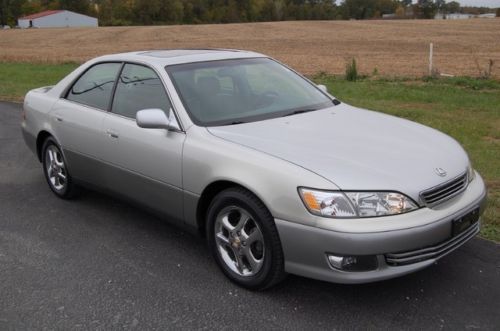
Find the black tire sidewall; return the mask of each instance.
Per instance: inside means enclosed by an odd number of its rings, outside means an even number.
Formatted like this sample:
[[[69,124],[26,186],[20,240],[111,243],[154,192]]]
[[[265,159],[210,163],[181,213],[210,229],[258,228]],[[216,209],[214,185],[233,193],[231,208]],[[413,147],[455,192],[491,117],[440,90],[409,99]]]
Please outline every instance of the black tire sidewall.
[[[249,199],[248,195],[244,194],[239,190],[234,190],[228,189],[218,194],[210,204],[207,215],[207,239],[213,257],[224,273],[229,279],[238,284],[249,289],[264,289],[274,278],[273,276],[274,264],[278,263],[274,255],[281,253],[276,251],[276,244],[271,233],[276,231],[273,218],[264,206],[254,199]],[[257,274],[252,276],[243,276],[239,275],[230,269],[222,259],[215,241],[215,224],[216,218],[222,209],[229,206],[237,206],[249,213],[260,228],[264,239],[265,251],[264,264]]]

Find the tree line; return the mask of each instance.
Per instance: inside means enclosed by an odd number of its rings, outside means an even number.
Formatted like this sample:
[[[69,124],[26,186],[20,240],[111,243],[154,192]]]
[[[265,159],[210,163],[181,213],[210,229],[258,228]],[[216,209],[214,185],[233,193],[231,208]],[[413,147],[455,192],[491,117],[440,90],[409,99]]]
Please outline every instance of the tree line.
[[[100,26],[135,25],[185,24],[216,23],[230,23],[291,20],[330,20],[353,19],[374,19],[379,18],[386,14],[393,14],[393,18],[433,18],[437,12],[447,13],[456,12],[475,12],[479,13],[491,12],[491,8],[461,7],[457,1],[447,2],[443,0],[420,0],[415,4],[410,0],[261,0],[0,0],[0,26],[5,25],[15,26],[19,17],[46,10],[66,9],[98,18]]]

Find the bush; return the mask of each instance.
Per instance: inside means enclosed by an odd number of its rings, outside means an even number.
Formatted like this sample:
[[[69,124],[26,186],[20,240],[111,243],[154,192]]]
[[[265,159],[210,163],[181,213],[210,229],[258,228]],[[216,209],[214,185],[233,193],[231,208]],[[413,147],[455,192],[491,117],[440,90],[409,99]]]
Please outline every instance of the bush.
[[[351,81],[357,81],[359,78],[356,60],[353,58],[351,62],[347,63],[346,68],[345,76],[346,80]]]

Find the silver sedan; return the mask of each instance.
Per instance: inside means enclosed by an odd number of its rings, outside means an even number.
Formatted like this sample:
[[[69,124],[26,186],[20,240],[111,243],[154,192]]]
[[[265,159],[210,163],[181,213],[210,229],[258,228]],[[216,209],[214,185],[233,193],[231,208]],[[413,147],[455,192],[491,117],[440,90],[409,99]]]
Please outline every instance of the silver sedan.
[[[231,281],[250,289],[264,289],[276,284],[288,273],[334,282],[357,283],[376,281],[406,274],[426,267],[463,244],[478,233],[486,195],[483,179],[473,169],[463,148],[447,135],[413,122],[343,104],[331,95],[324,86],[318,86],[288,67],[262,54],[234,50],[200,49],[133,52],[100,57],[85,63],[54,86],[32,90],[25,97],[22,129],[26,143],[40,159],[50,189],[61,199],[76,197],[81,187],[97,188],[141,205],[175,223],[206,237],[210,251],[223,272]]]

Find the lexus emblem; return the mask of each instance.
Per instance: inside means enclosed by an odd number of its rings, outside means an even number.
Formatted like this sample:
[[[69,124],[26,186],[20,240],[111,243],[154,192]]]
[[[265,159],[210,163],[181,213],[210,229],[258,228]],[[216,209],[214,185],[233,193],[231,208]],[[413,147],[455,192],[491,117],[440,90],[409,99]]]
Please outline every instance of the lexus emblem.
[[[447,173],[443,168],[437,167],[439,168],[435,168],[435,172],[438,176],[443,177],[444,177],[448,174]]]

